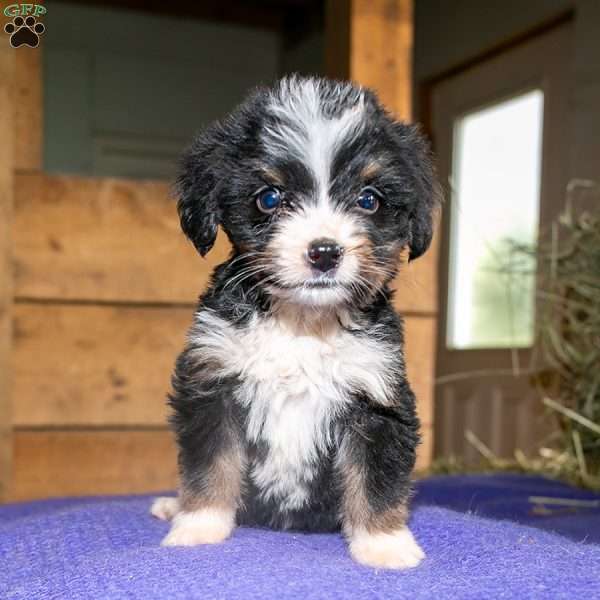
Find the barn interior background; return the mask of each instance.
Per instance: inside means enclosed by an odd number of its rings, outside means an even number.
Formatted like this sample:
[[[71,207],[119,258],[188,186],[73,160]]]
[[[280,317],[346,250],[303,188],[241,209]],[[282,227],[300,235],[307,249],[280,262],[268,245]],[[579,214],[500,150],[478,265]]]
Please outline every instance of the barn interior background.
[[[600,148],[600,40],[600,4],[592,0],[477,1],[407,0],[230,0],[176,3],[115,0],[108,2],[43,2],[47,12],[38,18],[45,26],[38,48],[11,47],[7,33],[0,41],[0,372],[0,500],[10,500],[63,495],[139,492],[172,488],[177,480],[174,447],[167,428],[165,399],[173,361],[182,344],[196,298],[214,265],[222,261],[229,251],[224,236],[206,260],[199,258],[180,232],[169,186],[177,156],[196,130],[231,109],[251,87],[291,72],[349,78],[377,90],[385,104],[400,118],[421,121],[439,155],[439,169],[453,203],[468,203],[456,175],[456,131],[485,108],[527,94],[533,111],[543,95],[543,113],[537,115],[537,182],[527,198],[515,193],[514,205],[530,202],[535,214],[527,225],[541,235],[561,210],[568,181],[598,179]],[[435,246],[424,258],[403,269],[397,284],[396,306],[405,315],[409,377],[417,393],[424,434],[418,467],[428,468],[434,455],[473,459],[478,451],[463,438],[467,429],[500,457],[532,445],[539,429],[540,402],[523,369],[531,353],[531,338],[451,342],[456,289],[457,231],[466,236],[456,215],[445,209]],[[2,27],[14,18],[3,10],[15,4],[2,2]],[[502,308],[498,306],[486,322],[502,322]],[[491,212],[470,230],[498,217]],[[480,375],[493,367],[495,375]]]

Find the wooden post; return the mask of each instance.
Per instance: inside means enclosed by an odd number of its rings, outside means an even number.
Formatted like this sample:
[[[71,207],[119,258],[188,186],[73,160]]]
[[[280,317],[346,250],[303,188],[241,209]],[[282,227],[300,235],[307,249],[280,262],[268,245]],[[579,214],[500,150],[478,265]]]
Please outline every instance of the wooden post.
[[[399,119],[411,120],[411,94],[413,23],[413,0],[328,0],[326,14],[326,69],[329,76],[352,80],[376,90],[381,100]]]
[[[1,134],[0,139],[0,501],[6,500],[11,479],[12,452],[11,403],[11,368],[13,280],[12,253],[13,178],[14,134],[14,120],[15,112],[13,107],[15,66],[15,50],[6,43],[0,46],[0,130]]]
[[[13,476],[13,371],[14,276],[14,232],[15,174],[19,171],[40,171],[42,161],[42,95],[41,50],[24,47],[16,49],[5,43],[0,46],[0,146],[0,503],[11,497]]]
[[[326,10],[326,72],[331,77],[351,80],[375,90],[383,103],[399,120],[411,121],[412,84],[413,0],[328,0]],[[418,468],[429,466],[432,453],[434,363],[437,320],[437,242],[424,258],[407,265],[403,265],[399,276],[393,284],[396,289],[395,306],[405,316],[408,376],[418,399],[418,408],[422,423],[423,442],[420,448]]]
[[[40,171],[42,167],[43,111],[42,89],[43,85],[42,68],[42,47],[32,48],[22,46],[17,49],[12,49],[15,55],[15,93],[14,97],[15,109],[13,169],[17,171]]]

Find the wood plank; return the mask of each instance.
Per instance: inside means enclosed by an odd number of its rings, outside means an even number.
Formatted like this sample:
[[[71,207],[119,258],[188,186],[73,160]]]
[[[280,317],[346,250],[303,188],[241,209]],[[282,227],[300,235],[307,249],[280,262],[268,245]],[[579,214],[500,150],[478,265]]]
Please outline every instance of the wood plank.
[[[172,434],[167,431],[17,431],[14,436],[15,478],[10,500],[20,501],[52,497],[107,494],[124,494],[156,492],[175,489],[177,482],[176,452]],[[418,448],[417,471],[426,468],[431,462],[431,426],[423,429],[423,444]]]
[[[42,100],[42,47],[34,48],[23,46],[15,53],[16,67],[16,101],[15,105],[16,117],[15,125],[16,129],[15,146],[14,168],[18,170],[42,170],[43,105]]]
[[[201,259],[180,231],[175,202],[169,198],[169,187],[163,182],[139,181],[119,179],[19,174],[16,178],[15,221],[15,293],[17,297],[114,301],[193,302],[206,284],[214,266],[226,259],[230,248],[222,233],[208,259]]]
[[[14,423],[18,426],[137,425],[165,425],[167,416],[166,396],[175,359],[183,347],[186,331],[192,321],[192,308],[140,308],[116,306],[78,306],[19,303],[15,305],[14,380]]]
[[[11,475],[11,367],[12,337],[12,298],[13,294],[12,259],[13,182],[14,132],[13,93],[13,83],[15,64],[15,51],[8,44],[0,46],[0,130],[2,134],[0,141],[0,503],[6,495]]]
[[[328,0],[325,13],[325,59],[326,73],[331,77],[352,80],[375,90],[386,107],[400,119],[411,120],[412,91],[413,0]]]
[[[375,90],[383,103],[398,119],[410,121],[412,116],[412,74],[413,0],[328,0],[326,15],[326,66],[330,75],[347,78]],[[438,239],[424,257],[412,263],[403,265],[394,283],[396,291],[394,303],[397,310],[413,314],[406,321],[406,345],[408,377],[417,396],[419,413],[423,424],[424,436],[419,452],[419,469],[427,466],[432,456],[433,391],[435,346],[436,336]],[[415,313],[424,315],[418,318]]]
[[[208,281],[212,269],[229,255],[230,246],[224,234],[220,233],[215,247],[205,260],[200,258],[181,233],[173,201],[168,201],[168,186],[161,182],[144,182],[125,180],[51,176],[30,173],[16,175],[15,242],[16,281],[15,290],[17,297],[53,299],[158,302],[193,302]],[[399,310],[433,312],[436,307],[435,279],[436,253],[434,249],[422,258],[403,267],[397,283],[396,306]]]
[[[415,467],[415,471],[426,474],[427,469],[430,467],[433,457],[434,443],[433,437],[434,431],[432,425],[422,426],[421,433],[421,443],[418,447],[417,452],[417,458]]]
[[[167,413],[165,399],[175,358],[183,346],[185,333],[192,319],[192,310],[187,308],[102,306],[82,306],[17,303],[14,309],[14,396],[17,400],[14,407],[14,422],[16,426],[137,425],[163,425],[166,421]],[[408,317],[406,321],[406,344],[408,376],[417,396],[422,420],[428,424],[432,422],[432,402],[433,352],[435,320],[431,317]]]
[[[333,0],[328,3],[328,71],[335,75],[349,78],[375,90],[386,107],[400,119],[411,121],[412,91],[412,46],[413,36],[412,13],[412,0],[347,0],[343,2]],[[437,312],[437,242],[427,254],[415,262],[404,265],[394,283],[396,289],[395,306],[399,311]],[[347,42],[343,34],[347,29],[349,38]],[[344,48],[349,55],[343,55]]]
[[[399,118],[407,121],[411,119],[413,19],[413,0],[351,0],[350,49],[350,75],[351,79],[375,90],[384,104]]]
[[[10,498],[16,501],[49,497],[79,495],[140,493],[174,489],[177,481],[176,455],[173,438],[169,431],[17,431],[14,435],[14,484]]]
[[[439,255],[439,234],[436,234],[428,251],[416,260],[409,263],[403,260],[399,272],[392,285],[395,291],[394,300],[394,306],[400,312],[411,312],[429,314],[435,314],[438,310],[438,279],[437,275]]]
[[[435,351],[437,318],[431,317],[410,317],[405,319],[405,345],[408,379],[417,398],[417,404],[419,415],[423,424],[430,427],[434,421],[433,406],[435,359]]]

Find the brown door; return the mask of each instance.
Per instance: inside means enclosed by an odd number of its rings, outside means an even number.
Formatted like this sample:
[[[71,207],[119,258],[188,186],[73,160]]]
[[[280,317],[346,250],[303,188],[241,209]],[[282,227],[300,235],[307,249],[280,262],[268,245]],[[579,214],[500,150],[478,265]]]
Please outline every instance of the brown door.
[[[541,429],[539,403],[527,380],[534,359],[532,347],[535,325],[534,264],[529,275],[514,275],[514,241],[532,244],[543,234],[563,203],[568,176],[567,101],[572,28],[567,24],[512,48],[436,84],[432,99],[434,136],[441,178],[447,185],[447,201],[443,216],[439,274],[440,314],[438,337],[436,408],[436,455],[443,456],[455,455],[472,462],[480,452],[464,437],[468,429],[497,455],[512,455],[515,448],[529,449]]]

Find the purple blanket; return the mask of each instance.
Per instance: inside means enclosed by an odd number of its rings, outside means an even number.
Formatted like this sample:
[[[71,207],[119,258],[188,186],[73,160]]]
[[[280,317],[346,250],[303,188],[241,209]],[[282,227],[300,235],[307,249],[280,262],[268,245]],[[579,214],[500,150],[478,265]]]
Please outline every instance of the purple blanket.
[[[411,528],[428,555],[419,568],[403,572],[377,571],[352,563],[341,536],[285,533],[240,528],[224,545],[192,548],[161,548],[158,544],[169,526],[149,516],[149,497],[119,497],[55,500],[0,506],[0,599],[54,598],[59,599],[168,599],[369,598],[600,598],[600,496],[541,479],[507,475],[488,476],[440,477],[420,482],[414,504]],[[581,508],[550,507],[532,512],[529,495],[584,499],[589,502]]]

